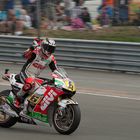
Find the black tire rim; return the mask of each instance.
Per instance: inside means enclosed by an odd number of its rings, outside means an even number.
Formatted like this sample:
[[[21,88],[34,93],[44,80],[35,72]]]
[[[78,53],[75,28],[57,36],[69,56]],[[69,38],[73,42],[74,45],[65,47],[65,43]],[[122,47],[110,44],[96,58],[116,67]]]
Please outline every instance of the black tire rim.
[[[11,117],[2,111],[0,111],[0,124],[3,123],[7,122],[10,118]]]
[[[6,114],[6,113],[1,110],[3,109],[0,109],[0,124],[3,123],[7,122],[10,118],[10,116]],[[2,96],[5,97],[6,99],[6,96]]]
[[[58,107],[56,110],[54,116],[54,120],[55,126],[59,129],[63,131],[68,131],[71,127],[74,121],[74,114],[75,116],[73,108],[71,105],[68,105],[62,112]]]

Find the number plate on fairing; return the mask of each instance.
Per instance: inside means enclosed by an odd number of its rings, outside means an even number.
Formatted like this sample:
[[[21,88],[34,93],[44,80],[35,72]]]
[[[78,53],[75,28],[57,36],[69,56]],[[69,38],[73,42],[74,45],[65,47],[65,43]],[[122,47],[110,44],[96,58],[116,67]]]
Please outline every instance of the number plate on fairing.
[[[29,100],[30,104],[35,105],[39,103],[43,97],[43,96],[46,91],[45,87],[41,86],[33,93],[35,94],[32,94],[32,95],[28,97],[28,102]]]
[[[31,105],[35,105],[39,103],[43,97],[44,96],[39,96],[36,94],[32,94],[29,98],[28,96],[28,101],[29,101]]]

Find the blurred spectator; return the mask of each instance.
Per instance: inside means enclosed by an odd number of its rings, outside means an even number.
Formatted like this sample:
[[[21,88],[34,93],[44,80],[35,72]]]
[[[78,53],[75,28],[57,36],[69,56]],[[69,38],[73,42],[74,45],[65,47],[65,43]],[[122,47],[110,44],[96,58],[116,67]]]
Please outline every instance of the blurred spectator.
[[[69,10],[66,17],[69,16],[69,18],[70,26],[66,26],[62,28],[65,30],[69,30],[67,31],[76,30],[83,30],[84,28],[84,23],[82,19],[81,20],[80,16],[82,12],[81,6],[83,1],[84,0],[74,0],[75,4],[74,8],[73,6],[72,8],[72,1],[67,0],[63,1],[66,2],[63,4],[67,5],[65,4],[69,4],[69,9],[67,10]]]
[[[56,18],[57,24],[57,28],[61,28],[64,24],[65,20],[64,9],[64,4],[62,4],[60,0],[58,0],[56,3]]]
[[[120,5],[119,8],[119,18],[121,23],[123,24],[127,23],[128,19],[128,5]]]
[[[8,11],[7,17],[7,21],[5,23],[7,28],[6,31],[7,33],[11,33],[14,34],[16,30],[16,17],[14,12],[15,11],[11,9],[11,10]]]
[[[22,8],[27,10],[28,12],[29,8],[30,0],[21,0]]]
[[[71,17],[72,19],[75,18],[79,17],[79,14],[80,16],[82,11],[81,7],[77,6],[73,8],[71,13]]]
[[[93,30],[93,26],[91,21],[91,17],[87,7],[83,7],[85,8],[82,8],[82,12],[80,16],[80,17],[84,23],[86,28],[89,29]]]
[[[7,12],[2,10],[1,6],[0,9],[0,21],[6,21],[7,19]]]
[[[83,29],[84,28],[84,24],[82,20],[80,19],[82,18],[76,18],[72,19],[71,25],[73,29]]]
[[[0,30],[3,32],[6,33],[10,34],[8,33],[15,35],[21,35],[23,34],[23,30],[25,26],[28,27],[26,26],[30,27],[29,26],[25,20],[20,18],[22,17],[21,16],[19,17],[17,19],[15,12],[15,10],[11,9],[12,10],[7,10],[9,11],[4,14],[7,14],[5,19],[3,18],[1,22],[0,23],[0,27],[4,28],[2,29],[4,30]],[[26,13],[21,13],[21,15],[25,16],[24,14],[26,14]]]
[[[41,0],[40,3],[42,16],[44,16],[45,18],[46,12],[46,0]]]
[[[14,9],[14,0],[4,0],[4,4],[3,2],[4,6],[4,10],[7,11],[11,9]]]
[[[0,32],[6,32],[6,27],[5,22],[7,19],[7,12],[5,11],[3,11],[2,3],[0,3],[1,4],[0,7]]]
[[[51,29],[56,30],[57,29],[56,22],[56,0],[46,0],[46,13],[48,21],[48,29]]]
[[[0,11],[2,11],[3,10],[4,0],[0,0]]]
[[[23,27],[26,28],[31,28],[32,24],[31,21],[31,17],[28,15],[26,10],[22,9],[21,11],[21,15],[20,18],[23,22]]]
[[[98,11],[99,15],[98,20],[100,22],[101,26],[108,27],[110,23],[109,14],[108,16],[107,9],[107,5],[105,4],[101,4],[103,5],[99,6]]]
[[[75,6],[82,6],[84,1],[85,0],[74,0],[75,4]]]
[[[68,24],[69,26],[71,22],[72,8],[72,0],[64,0],[64,13],[66,17],[65,18]]]
[[[140,7],[139,5],[137,12],[136,11],[137,18],[136,22],[138,26],[139,29],[140,27]]]
[[[29,2],[30,4],[29,0],[21,0],[21,4],[24,6],[28,6]]]
[[[12,17],[11,19],[12,9],[14,9],[14,0],[1,0],[1,4],[2,8],[1,13],[1,20],[0,24],[1,28],[0,30],[5,33],[10,32],[12,33],[12,29],[14,29],[14,28],[11,24],[10,22],[9,24],[9,20],[14,20]]]
[[[114,7],[113,15],[112,24],[114,25],[118,25],[120,23],[119,14],[119,9],[116,7]]]
[[[138,13],[138,26],[140,29],[140,8],[139,6]]]
[[[113,10],[112,6],[108,5],[107,4],[106,9],[107,15],[109,16],[110,20],[113,18]]]
[[[29,14],[31,18],[32,26],[32,27],[37,28],[38,24],[37,19],[37,11],[36,4],[36,0],[30,0],[30,13]]]

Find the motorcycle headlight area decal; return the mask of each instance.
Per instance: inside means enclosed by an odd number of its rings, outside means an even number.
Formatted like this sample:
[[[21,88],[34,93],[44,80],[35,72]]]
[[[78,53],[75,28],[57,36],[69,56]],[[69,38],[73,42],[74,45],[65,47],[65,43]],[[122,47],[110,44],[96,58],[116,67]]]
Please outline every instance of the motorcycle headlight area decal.
[[[66,86],[68,90],[73,91],[77,90],[75,88],[74,82],[66,79],[65,81],[64,81]]]

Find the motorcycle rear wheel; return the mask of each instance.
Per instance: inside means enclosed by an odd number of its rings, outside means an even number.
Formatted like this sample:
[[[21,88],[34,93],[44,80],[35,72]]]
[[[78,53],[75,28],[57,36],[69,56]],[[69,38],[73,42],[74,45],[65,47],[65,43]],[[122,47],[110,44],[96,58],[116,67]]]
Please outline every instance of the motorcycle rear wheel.
[[[0,127],[9,128],[16,124],[17,120],[18,121],[16,117],[12,117],[8,115],[2,111],[0,109]],[[10,90],[5,90],[1,92],[0,93],[0,97],[6,97],[10,94]]]
[[[81,118],[81,114],[79,106],[74,104],[70,104],[69,106],[68,104],[64,111],[64,114],[60,115],[59,111],[60,113],[59,107],[55,109],[53,117],[53,123],[55,129],[57,129],[55,130],[61,134],[68,135],[72,133],[78,128]]]

